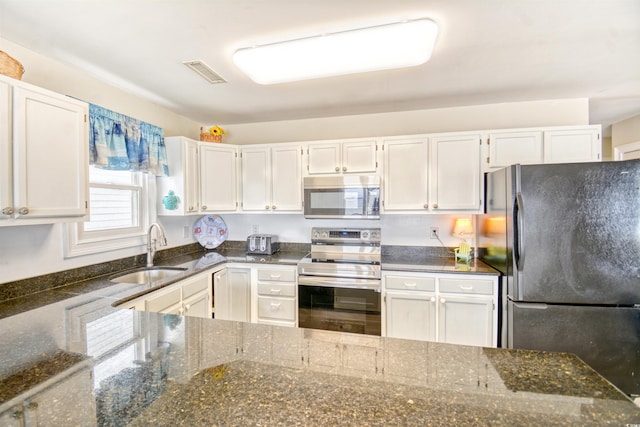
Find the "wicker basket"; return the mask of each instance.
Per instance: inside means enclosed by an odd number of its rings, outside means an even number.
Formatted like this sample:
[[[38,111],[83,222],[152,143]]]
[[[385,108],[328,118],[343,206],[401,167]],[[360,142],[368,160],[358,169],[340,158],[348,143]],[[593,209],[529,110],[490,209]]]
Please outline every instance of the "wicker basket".
[[[1,74],[20,80],[24,72],[24,68],[22,64],[2,50],[0,50],[0,74]]]
[[[219,143],[222,142],[222,135],[216,135],[208,133],[200,133],[200,141],[211,142],[215,142]]]

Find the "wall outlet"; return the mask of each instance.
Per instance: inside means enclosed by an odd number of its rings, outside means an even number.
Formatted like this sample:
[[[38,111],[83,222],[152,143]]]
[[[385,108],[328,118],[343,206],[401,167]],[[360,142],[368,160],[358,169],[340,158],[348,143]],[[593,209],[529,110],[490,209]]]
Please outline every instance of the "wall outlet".
[[[252,234],[258,234],[259,232],[259,226],[257,225],[252,225]]]
[[[437,227],[430,227],[430,232],[429,232],[431,240],[432,239],[438,239],[439,237],[439,228]]]

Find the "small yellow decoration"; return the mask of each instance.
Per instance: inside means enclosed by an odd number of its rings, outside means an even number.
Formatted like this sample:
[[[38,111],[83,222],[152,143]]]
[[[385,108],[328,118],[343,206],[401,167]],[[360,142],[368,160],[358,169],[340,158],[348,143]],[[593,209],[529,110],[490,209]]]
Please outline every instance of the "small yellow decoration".
[[[217,125],[213,126],[214,127],[209,128],[209,133],[213,135],[225,136],[226,135],[226,131],[224,129]]]

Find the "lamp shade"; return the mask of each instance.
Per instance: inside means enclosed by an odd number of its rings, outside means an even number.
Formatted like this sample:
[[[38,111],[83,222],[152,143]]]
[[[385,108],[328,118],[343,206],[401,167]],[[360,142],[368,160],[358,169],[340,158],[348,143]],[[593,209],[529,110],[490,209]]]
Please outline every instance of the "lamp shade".
[[[470,219],[466,218],[460,218],[456,219],[452,234],[455,237],[462,238],[462,239],[474,236],[473,235],[473,227]]]
[[[265,85],[372,71],[416,66],[424,63],[430,59],[434,46],[438,30],[436,23],[428,19],[420,19],[332,33],[239,49],[233,54],[233,60],[240,70],[257,83]]]

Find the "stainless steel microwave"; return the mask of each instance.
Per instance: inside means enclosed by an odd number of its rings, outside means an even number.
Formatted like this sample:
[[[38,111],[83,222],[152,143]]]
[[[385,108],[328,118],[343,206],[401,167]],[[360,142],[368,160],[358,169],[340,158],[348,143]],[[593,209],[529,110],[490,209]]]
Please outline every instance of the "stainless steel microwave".
[[[304,193],[304,218],[380,219],[380,177],[375,175],[342,175],[337,176],[305,177],[303,181]]]

